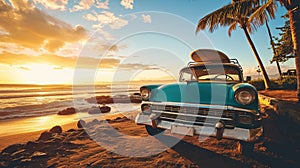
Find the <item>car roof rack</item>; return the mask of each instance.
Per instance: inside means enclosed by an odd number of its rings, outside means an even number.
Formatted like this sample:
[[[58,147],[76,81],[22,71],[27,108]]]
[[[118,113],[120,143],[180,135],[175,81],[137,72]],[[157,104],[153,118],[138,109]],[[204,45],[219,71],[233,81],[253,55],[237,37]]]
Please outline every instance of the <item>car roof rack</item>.
[[[237,59],[230,59],[230,61],[231,63],[237,65],[240,69],[242,73],[243,71],[242,66],[240,65]]]
[[[237,59],[230,59],[230,63],[237,65],[240,69],[242,73],[243,71],[242,66],[240,65]],[[186,66],[190,67],[194,65],[201,65],[201,63],[197,62],[188,62],[188,65]]]
[[[199,63],[197,62],[188,62],[188,67],[195,65],[199,65]]]

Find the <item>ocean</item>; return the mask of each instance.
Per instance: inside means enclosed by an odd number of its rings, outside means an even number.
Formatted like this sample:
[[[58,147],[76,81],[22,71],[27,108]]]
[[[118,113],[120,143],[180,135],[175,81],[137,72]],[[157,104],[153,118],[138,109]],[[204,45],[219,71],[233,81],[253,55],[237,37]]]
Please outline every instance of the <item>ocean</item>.
[[[11,119],[15,119],[29,117],[36,117],[49,115],[56,114],[60,111],[66,108],[71,107],[75,107],[78,111],[82,113],[86,113],[91,108],[97,106],[97,104],[89,103],[85,99],[96,96],[105,95],[111,96],[118,95],[129,95],[134,93],[139,92],[139,85],[129,85],[131,86],[121,84],[117,85],[106,84],[100,85],[78,85],[74,86],[70,85],[34,85],[2,84],[0,87],[0,121]],[[139,104],[130,104],[131,105],[122,106],[122,104],[108,104],[112,109],[110,113],[124,112],[129,111],[136,110],[139,108]]]

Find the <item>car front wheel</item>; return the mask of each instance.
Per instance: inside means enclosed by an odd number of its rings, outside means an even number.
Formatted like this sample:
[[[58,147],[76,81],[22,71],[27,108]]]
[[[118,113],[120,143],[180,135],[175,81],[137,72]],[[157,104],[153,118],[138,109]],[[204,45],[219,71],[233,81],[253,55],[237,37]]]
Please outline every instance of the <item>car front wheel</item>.
[[[154,136],[163,132],[164,130],[165,129],[157,128],[153,128],[152,126],[146,125],[145,126],[146,130],[149,135]]]
[[[239,141],[238,144],[238,151],[240,154],[247,155],[251,155],[253,153],[254,149],[254,144],[253,142],[249,142]]]

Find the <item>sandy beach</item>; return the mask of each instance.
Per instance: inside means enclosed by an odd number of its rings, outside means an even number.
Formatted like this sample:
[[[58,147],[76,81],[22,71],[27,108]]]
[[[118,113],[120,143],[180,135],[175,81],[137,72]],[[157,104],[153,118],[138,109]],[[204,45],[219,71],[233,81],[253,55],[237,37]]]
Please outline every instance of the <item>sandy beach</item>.
[[[98,115],[86,117],[87,115],[83,113],[70,115],[58,115],[56,114],[38,117],[30,117],[22,119],[13,119],[9,120],[1,121],[0,126],[1,131],[0,138],[0,151],[6,147],[11,144],[26,142],[28,141],[37,139],[41,133],[57,125],[62,127],[63,131],[66,131],[73,128],[77,128],[77,123],[80,118],[86,118],[85,121],[90,121],[94,119],[104,120],[109,119],[114,119],[118,117],[122,117],[126,116],[129,118],[133,118],[137,112],[126,112],[126,114],[118,113],[106,115],[96,116]]]
[[[125,116],[118,114],[110,115],[98,120],[87,122],[87,128],[91,131],[86,131],[77,128],[77,122],[74,122],[62,125],[63,132],[59,134],[54,134],[48,139],[42,140],[38,140],[44,130],[37,131],[4,136],[0,137],[1,143],[1,157],[0,166],[29,167],[61,167],[85,166],[98,167],[154,167],[197,167],[197,165],[179,154],[175,151],[168,148],[168,141],[177,141],[176,137],[170,137],[161,142],[153,137],[149,137],[143,126],[137,126],[132,119],[136,113],[133,112]],[[105,130],[106,125],[102,126],[101,121],[108,121],[111,126],[125,135],[125,143],[118,143],[118,135],[113,139],[106,139],[104,134],[99,135],[109,141],[110,146],[101,146],[101,142],[96,141],[98,136],[93,136],[91,132],[95,132],[100,128]],[[133,148],[137,152],[143,157],[134,156],[130,157]],[[133,145],[131,144],[132,138],[136,138],[140,139]],[[117,148],[121,148],[122,152],[127,150],[122,156]],[[239,163],[234,161],[231,163],[239,165]],[[106,136],[112,136],[110,133]],[[198,141],[190,139],[190,141]]]
[[[33,131],[17,132],[11,133],[7,135],[3,134],[0,135],[0,151],[1,151],[6,147],[12,144],[20,143],[24,143],[28,141],[32,141],[37,140],[41,133],[49,129],[44,129],[37,131]],[[72,128],[76,128],[77,121],[76,123],[74,120],[74,122],[62,125],[62,129],[65,131],[70,129]],[[49,128],[51,128],[50,126]]]
[[[142,125],[136,125],[134,120],[137,110],[124,115],[120,114],[108,115],[104,118],[92,119],[81,123],[84,129],[78,127],[77,121],[61,124],[62,132],[53,132],[49,129],[4,136],[0,137],[1,144],[0,163],[0,167],[221,167],[279,167],[277,166],[297,167],[298,164],[297,157],[299,153],[295,139],[289,139],[289,142],[284,141],[281,130],[274,131],[274,128],[279,128],[275,124],[279,122],[279,119],[275,117],[270,121],[265,122],[266,137],[264,141],[255,145],[255,155],[251,156],[244,156],[238,153],[237,148],[237,142],[232,140],[224,140],[218,141],[212,138],[207,138],[200,140],[198,136],[190,137],[189,136],[183,137],[177,135],[171,134],[167,130],[161,137],[153,137],[149,136]],[[53,123],[52,127],[58,125]],[[284,130],[288,128],[280,128]]]

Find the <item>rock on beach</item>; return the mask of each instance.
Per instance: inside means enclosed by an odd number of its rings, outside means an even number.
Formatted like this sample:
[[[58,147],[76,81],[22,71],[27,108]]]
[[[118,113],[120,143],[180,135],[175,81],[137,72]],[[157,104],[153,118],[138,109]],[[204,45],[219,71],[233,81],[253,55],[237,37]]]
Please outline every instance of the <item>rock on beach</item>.
[[[58,115],[68,115],[75,114],[76,113],[76,109],[73,107],[69,107],[71,108],[67,108],[63,110],[58,112]]]

